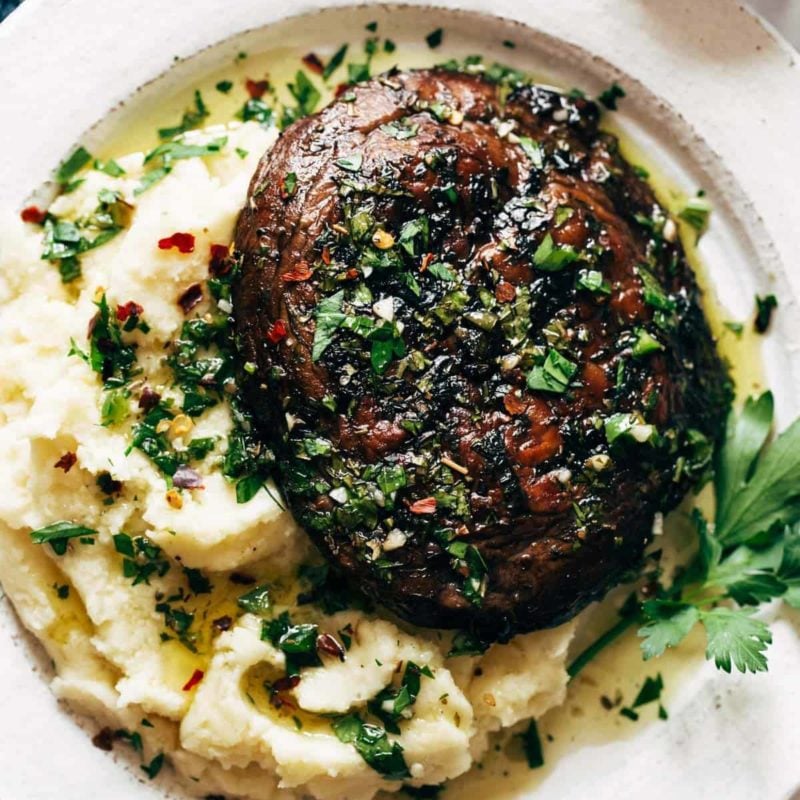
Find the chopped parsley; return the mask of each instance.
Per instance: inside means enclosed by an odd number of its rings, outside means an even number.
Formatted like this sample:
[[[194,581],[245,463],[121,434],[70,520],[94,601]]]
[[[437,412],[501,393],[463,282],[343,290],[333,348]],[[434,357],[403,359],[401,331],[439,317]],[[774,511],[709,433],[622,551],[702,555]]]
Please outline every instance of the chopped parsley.
[[[690,198],[679,212],[678,217],[689,224],[696,232],[699,236],[706,230],[711,212],[712,208],[708,201],[700,192],[696,197]]]
[[[468,656],[474,656],[483,654],[488,649],[489,644],[483,641],[474,633],[467,631],[459,631],[454,636],[447,657]]]
[[[401,780],[411,776],[403,755],[403,749],[399,743],[389,741],[386,731],[381,727],[364,722],[356,713],[333,719],[331,724],[334,732],[341,742],[351,744],[369,766],[388,780]]]
[[[129,224],[132,210],[131,206],[126,203],[118,192],[104,189],[98,193],[98,205],[92,214],[78,219],[74,222],[54,217],[48,214],[44,223],[44,231],[42,259],[57,264],[64,283],[69,283],[81,276],[79,256],[110,241]]]
[[[302,667],[313,667],[320,666],[321,662],[317,652],[318,625],[308,623],[293,625],[287,612],[283,612],[279,617],[262,623],[261,639],[269,642],[284,654],[286,673],[289,677],[298,675]]]
[[[523,734],[521,734],[523,748],[529,768],[534,769],[542,767],[544,764],[543,750],[536,721],[533,718],[529,723],[527,728]]]
[[[258,586],[242,595],[237,599],[237,606],[246,612],[259,615],[263,615],[270,611],[272,606],[269,587],[268,585],[264,584]]]
[[[614,111],[618,109],[617,101],[625,97],[626,94],[623,88],[615,82],[612,85],[598,95],[598,101],[608,109]]]
[[[538,246],[533,256],[533,262],[536,267],[544,271],[551,272],[557,272],[562,270],[566,267],[580,258],[580,254],[572,247],[568,245],[560,246],[555,245],[551,234],[547,233],[544,238]]]
[[[199,127],[205,119],[209,116],[209,112],[202,98],[201,92],[197,89],[194,93],[194,108],[186,111],[181,120],[177,125],[158,129],[158,134],[160,139],[170,139],[178,135]]]
[[[428,47],[432,49],[438,48],[442,44],[444,32],[442,28],[437,28],[430,33],[425,37]]]
[[[123,556],[123,575],[127,578],[131,579],[134,586],[142,583],[149,584],[152,576],[163,577],[170,569],[170,561],[164,557],[161,548],[144,536],[133,537],[123,532],[111,536],[117,552]]]
[[[69,157],[62,162],[56,172],[56,179],[62,186],[68,185],[75,175],[92,161],[91,155],[84,147],[80,146],[71,153]]]
[[[343,63],[348,50],[348,45],[344,44],[337,50],[325,66],[322,73],[323,80],[329,80],[332,75]]]
[[[415,703],[421,687],[421,676],[433,678],[433,674],[428,666],[420,667],[413,662],[407,661],[400,686],[396,688],[391,686],[385,688],[368,703],[368,708],[371,713],[382,721],[387,731],[396,734],[400,733],[398,722],[402,719],[409,719],[413,713],[412,708]]]
[[[755,331],[761,334],[766,333],[770,325],[774,310],[778,307],[778,301],[774,294],[770,294],[763,297],[756,295],[755,301],[756,303],[756,314],[754,324]]]
[[[58,521],[42,528],[30,532],[30,539],[35,544],[41,544],[48,543],[56,555],[64,555],[67,550],[69,540],[78,538],[87,543],[92,542],[97,534],[96,530],[68,521]]]
[[[550,348],[542,365],[535,365],[528,374],[527,383],[529,389],[554,393],[565,393],[579,366],[563,356],[557,350]]]

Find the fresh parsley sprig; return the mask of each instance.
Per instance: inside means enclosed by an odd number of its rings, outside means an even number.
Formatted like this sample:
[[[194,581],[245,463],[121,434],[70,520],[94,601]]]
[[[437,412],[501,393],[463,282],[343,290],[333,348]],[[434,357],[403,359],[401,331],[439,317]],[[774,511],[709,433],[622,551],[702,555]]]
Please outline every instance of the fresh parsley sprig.
[[[678,645],[700,623],[706,634],[706,657],[724,671],[758,672],[768,670],[766,651],[773,638],[767,624],[753,615],[758,605],[780,597],[789,605],[800,608],[800,479],[800,419],[770,442],[774,405],[771,392],[747,400],[740,414],[730,413],[724,438],[714,457],[714,480],[716,510],[713,522],[708,521],[698,509],[691,515],[700,541],[697,553],[670,584],[657,584],[657,590],[641,601],[634,595],[625,605],[616,624],[574,660],[568,671],[573,678],[592,658],[632,626],[637,624],[644,660],[653,658]]]

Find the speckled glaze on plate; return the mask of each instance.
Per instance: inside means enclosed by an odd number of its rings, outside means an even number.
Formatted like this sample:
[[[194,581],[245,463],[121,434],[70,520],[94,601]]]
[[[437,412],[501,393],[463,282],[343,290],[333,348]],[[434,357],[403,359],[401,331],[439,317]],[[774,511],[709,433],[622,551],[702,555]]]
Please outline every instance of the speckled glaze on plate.
[[[355,8],[340,0],[265,3],[198,0],[167,5],[151,0],[115,4],[112,14],[91,0],[30,0],[0,28],[0,102],[4,119],[0,166],[0,206],[12,214],[76,140],[89,142],[116,137],[153,99],[178,97],[244,49],[253,54],[283,48],[319,49],[362,38],[363,24],[374,19],[400,46],[419,47],[423,34],[441,25],[447,30],[447,55],[477,52],[522,66],[557,83],[595,93],[616,79],[629,93],[613,123],[669,184],[690,192],[702,185],[714,203],[713,226],[698,248],[715,293],[733,319],[749,316],[755,291],[777,293],[782,309],[762,347],[765,381],[776,393],[779,420],[784,424],[800,412],[797,301],[800,290],[800,254],[796,234],[800,227],[800,74],[795,53],[748,12],[729,0],[665,3],[654,0],[528,0],[524,3],[501,0],[489,6],[479,0],[440,3],[436,10],[417,2],[395,8],[372,3]],[[797,717],[800,713],[798,616],[778,610],[768,676],[725,677],[700,660],[690,661],[670,688],[670,723],[648,723],[620,735],[582,737],[536,778],[464,782],[463,796],[609,799],[645,795],[652,799],[722,795],[730,800],[790,798],[799,785]],[[166,775],[158,784],[144,783],[95,748],[69,715],[57,706],[39,672],[47,673],[47,663],[21,631],[7,602],[2,602],[0,680],[6,699],[0,730],[0,799],[21,800],[58,797],[68,800],[94,795],[117,799],[181,797]],[[512,52],[501,46],[509,37],[518,45]],[[588,713],[575,729],[594,724]]]

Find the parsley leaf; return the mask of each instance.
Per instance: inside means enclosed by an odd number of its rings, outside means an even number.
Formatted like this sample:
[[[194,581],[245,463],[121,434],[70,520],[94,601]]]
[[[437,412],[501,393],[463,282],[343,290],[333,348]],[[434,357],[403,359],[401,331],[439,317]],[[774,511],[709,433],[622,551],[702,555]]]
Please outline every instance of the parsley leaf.
[[[323,79],[327,81],[343,62],[348,49],[348,45],[344,44],[337,50],[326,65],[322,73]]]
[[[637,633],[642,639],[641,648],[644,660],[648,660],[661,655],[669,648],[676,647],[688,634],[699,619],[699,612],[695,606],[676,603],[672,604],[653,603],[649,609],[649,621]]]
[[[521,735],[524,751],[528,764],[531,769],[542,767],[544,763],[543,751],[536,721],[532,719],[529,723],[528,727],[525,732]]]
[[[547,233],[535,251],[533,257],[533,262],[535,266],[544,271],[551,272],[557,272],[562,270],[567,266],[580,258],[580,254],[570,245],[559,246],[555,245],[551,234]]]
[[[707,633],[706,657],[713,660],[718,668],[730,673],[733,664],[741,673],[767,671],[767,662],[764,652],[773,639],[766,623],[751,617],[752,611],[748,610],[719,607],[703,614],[702,621]]]
[[[723,545],[731,545],[745,542],[777,525],[791,525],[800,520],[800,485],[797,480],[800,469],[800,420],[797,420],[758,455],[754,450],[768,420],[771,425],[772,400],[762,398],[744,407],[741,419],[731,435],[730,428],[724,449],[720,459],[724,465],[734,463],[734,456],[725,454],[725,450],[744,448],[745,454],[732,475],[722,472],[726,492],[722,497],[722,516],[717,519],[716,536]]]
[[[194,108],[185,112],[180,123],[174,126],[159,129],[158,134],[160,139],[170,139],[177,135],[198,127],[205,118],[209,116],[209,112],[203,101],[200,91],[196,90],[194,94]]]
[[[54,552],[58,555],[62,555],[66,552],[69,539],[78,538],[93,537],[98,534],[96,530],[67,521],[58,521],[42,528],[30,532],[31,541],[36,544],[49,543]]]
[[[549,349],[542,365],[533,366],[527,378],[528,389],[543,391],[554,393],[562,393],[566,391],[578,368],[577,364],[562,356],[554,349]]]
[[[389,741],[386,731],[381,727],[364,722],[356,713],[333,719],[331,724],[335,734],[341,742],[352,744],[367,764],[388,780],[401,780],[411,776],[403,755],[403,749],[399,743]]]
[[[774,310],[778,307],[778,301],[774,294],[769,294],[764,297],[756,296],[756,307],[757,311],[754,323],[755,331],[763,335],[768,330]]]
[[[598,100],[609,110],[617,110],[617,100],[624,98],[626,94],[623,88],[615,82],[598,96]]]

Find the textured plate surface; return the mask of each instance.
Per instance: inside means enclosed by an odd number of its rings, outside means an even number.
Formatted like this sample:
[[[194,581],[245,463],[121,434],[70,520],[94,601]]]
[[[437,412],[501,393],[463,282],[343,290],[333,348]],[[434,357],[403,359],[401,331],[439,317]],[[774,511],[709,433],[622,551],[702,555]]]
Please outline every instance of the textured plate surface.
[[[364,23],[376,18],[401,48],[441,24],[447,31],[449,52],[479,52],[516,63],[561,84],[581,86],[594,94],[616,79],[629,91],[622,111],[613,121],[669,182],[689,192],[702,185],[714,202],[713,228],[699,247],[717,295],[734,319],[751,314],[753,293],[776,292],[782,305],[774,330],[763,346],[767,382],[777,394],[779,418],[784,424],[800,412],[800,362],[796,299],[800,294],[800,147],[800,76],[795,53],[731,0],[665,3],[655,0],[494,1],[490,8],[505,20],[476,17],[490,5],[480,0],[440,2],[441,10],[372,5],[354,11],[342,0],[274,0],[268,3],[197,0],[166,5],[153,0],[120,3],[108,14],[94,0],[29,0],[0,30],[0,103],[4,121],[0,159],[0,206],[12,213],[83,133],[135,90],[173,66],[175,57],[188,58],[110,117],[89,138],[111,134],[135,115],[139,104],[184,87],[228,61],[242,48],[254,53],[293,43],[310,49],[360,38]],[[800,784],[798,717],[800,713],[798,617],[779,612],[768,676],[726,677],[706,665],[687,671],[670,699],[670,724],[643,726],[626,738],[602,739],[570,751],[537,782],[536,798],[613,798],[645,795],[652,799],[722,795],[730,800],[787,799]],[[98,750],[54,701],[40,675],[31,672],[35,650],[24,640],[5,601],[0,616],[0,680],[6,699],[0,729],[0,799],[17,800],[61,797],[162,798],[166,788],[143,784]],[[532,792],[500,785],[493,787],[492,796],[524,797]],[[283,18],[321,8],[322,14],[280,22]],[[514,52],[499,46],[508,37],[518,42]]]

